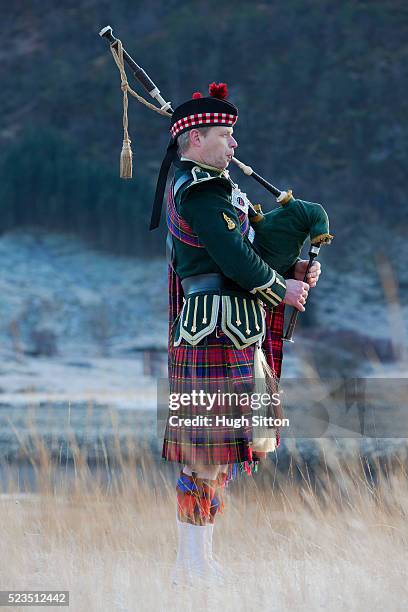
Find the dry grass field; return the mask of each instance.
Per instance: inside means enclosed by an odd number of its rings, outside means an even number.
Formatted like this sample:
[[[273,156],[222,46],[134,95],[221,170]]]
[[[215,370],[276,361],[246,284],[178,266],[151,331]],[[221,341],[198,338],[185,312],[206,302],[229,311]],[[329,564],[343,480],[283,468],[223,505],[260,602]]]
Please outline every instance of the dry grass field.
[[[254,478],[243,475],[227,489],[225,514],[218,517],[214,534],[216,556],[231,569],[231,583],[223,587],[173,588],[170,576],[176,552],[175,497],[174,491],[175,473],[170,466],[153,459],[134,455],[125,460],[118,452],[116,474],[107,479],[102,470],[90,472],[85,458],[73,442],[74,469],[68,473],[52,462],[44,446],[38,440],[36,457],[32,464],[36,479],[36,493],[17,492],[15,475],[10,471],[9,482],[0,498],[0,571],[1,589],[45,590],[70,590],[70,608],[76,612],[144,611],[255,610],[334,610],[406,610],[408,606],[407,556],[408,546],[408,493],[405,450],[394,455],[372,479],[357,449],[345,460],[327,439],[319,442],[325,466],[313,481],[295,456],[286,475],[274,473],[275,466],[269,461]]]

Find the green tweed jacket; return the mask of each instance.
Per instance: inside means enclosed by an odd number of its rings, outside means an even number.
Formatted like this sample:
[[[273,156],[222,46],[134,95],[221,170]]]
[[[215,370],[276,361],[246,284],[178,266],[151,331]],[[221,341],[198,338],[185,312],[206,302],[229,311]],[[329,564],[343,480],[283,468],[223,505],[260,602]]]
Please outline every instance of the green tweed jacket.
[[[231,180],[227,171],[222,171],[191,161],[180,161],[176,166],[174,185],[174,199],[177,212],[197,236],[203,248],[198,248],[185,243],[173,236],[173,268],[181,279],[206,273],[221,273],[239,286],[240,292],[223,290],[197,295],[186,300],[175,336],[175,346],[183,338],[192,344],[196,344],[214,329],[220,308],[222,312],[222,327],[239,349],[262,338],[264,331],[264,314],[262,303],[275,308],[283,299],[286,291],[285,279],[260,258],[253,245],[250,226],[245,236],[241,233],[239,217],[232,201],[238,187]]]

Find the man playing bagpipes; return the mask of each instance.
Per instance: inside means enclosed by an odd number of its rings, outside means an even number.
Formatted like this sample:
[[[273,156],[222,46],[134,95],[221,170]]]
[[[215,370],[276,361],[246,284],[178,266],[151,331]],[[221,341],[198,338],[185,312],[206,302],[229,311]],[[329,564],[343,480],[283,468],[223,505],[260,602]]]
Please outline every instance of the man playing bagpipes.
[[[125,51],[108,26],[99,33],[110,42],[112,53],[120,71],[124,98],[124,143],[121,159],[121,177],[131,177],[131,153],[127,125],[127,92],[170,119],[170,141],[159,174],[150,229],[158,227],[168,172],[172,164],[176,170],[167,195],[167,247],[169,263],[169,411],[162,451],[163,459],[183,465],[176,486],[179,543],[174,578],[176,583],[202,578],[220,578],[223,572],[212,556],[212,540],[215,517],[223,508],[223,488],[239,472],[254,473],[260,460],[279,445],[279,429],[268,428],[257,435],[251,424],[252,407],[242,399],[258,391],[275,391],[281,373],[284,303],[304,312],[309,288],[316,285],[320,272],[320,263],[300,260],[300,249],[309,234],[317,246],[329,240],[327,215],[320,205],[295,200],[290,193],[281,192],[233,157],[237,144],[232,131],[238,117],[238,110],[227,98],[227,85],[213,83],[206,98],[199,91],[173,111],[153,82]],[[230,177],[226,168],[232,160],[278,196],[282,208],[265,214],[253,206]],[[160,103],[160,107],[147,103],[129,87],[124,69],[124,58],[150,95]],[[228,392],[235,400],[226,406],[219,390]],[[211,404],[195,401],[202,391]],[[222,423],[215,427],[209,421],[218,417]],[[279,402],[273,412],[280,416]]]
[[[304,275],[306,262],[300,261],[279,273],[262,260],[253,246],[254,232],[249,222],[248,205],[245,196],[232,181],[226,169],[238,144],[233,136],[233,127],[237,120],[238,109],[226,99],[226,85],[210,85],[208,98],[196,92],[192,99],[175,109],[170,124],[171,139],[163,165],[173,163],[176,172],[167,197],[168,250],[170,254],[169,283],[169,378],[171,394],[191,393],[193,389],[230,389],[239,394],[254,391],[254,379],[270,378],[264,389],[274,388],[274,377],[280,377],[284,302],[303,311],[309,288],[317,283],[321,265],[316,263],[310,271],[307,284],[298,279]],[[177,519],[179,542],[175,580],[179,581],[189,574],[206,577],[219,575],[219,568],[212,556],[212,538],[215,516],[222,508],[222,488],[239,471],[251,472],[256,470],[259,460],[276,447],[275,431],[267,437],[253,439],[251,424],[239,428],[207,426],[196,417],[204,417],[206,412],[190,404],[179,407],[177,419],[170,413],[164,438],[162,458],[183,464],[177,484]],[[211,417],[221,413],[236,417],[250,417],[251,409],[238,403],[232,408],[215,404],[211,409]],[[156,202],[161,202],[165,179],[162,171],[156,194]],[[184,428],[178,423],[195,416],[198,425]],[[261,228],[267,221],[258,212],[256,218]]]

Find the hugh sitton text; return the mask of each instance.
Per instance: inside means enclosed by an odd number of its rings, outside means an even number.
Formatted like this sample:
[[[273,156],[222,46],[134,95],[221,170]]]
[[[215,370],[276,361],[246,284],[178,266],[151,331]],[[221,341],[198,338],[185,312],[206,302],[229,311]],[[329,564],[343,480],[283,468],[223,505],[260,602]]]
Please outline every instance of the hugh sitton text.
[[[289,419],[283,418],[282,419],[258,415],[235,417],[229,417],[224,415],[208,416],[198,415],[194,417],[180,417],[177,415],[171,415],[169,418],[169,425],[173,427],[231,427],[235,428],[248,427],[285,427],[289,426]]]

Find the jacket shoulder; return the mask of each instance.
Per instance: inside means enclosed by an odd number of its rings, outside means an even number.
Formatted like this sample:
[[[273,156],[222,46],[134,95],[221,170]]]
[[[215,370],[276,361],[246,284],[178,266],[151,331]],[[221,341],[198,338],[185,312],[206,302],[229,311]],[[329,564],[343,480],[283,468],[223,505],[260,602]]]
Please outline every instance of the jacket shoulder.
[[[209,172],[197,165],[190,169],[177,174],[175,178],[174,189],[174,196],[179,202],[184,194],[188,191],[204,184],[208,185],[209,189],[213,186],[223,185],[227,190],[232,190],[232,186],[230,180],[226,177]]]

